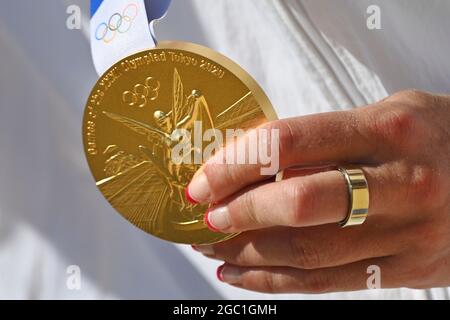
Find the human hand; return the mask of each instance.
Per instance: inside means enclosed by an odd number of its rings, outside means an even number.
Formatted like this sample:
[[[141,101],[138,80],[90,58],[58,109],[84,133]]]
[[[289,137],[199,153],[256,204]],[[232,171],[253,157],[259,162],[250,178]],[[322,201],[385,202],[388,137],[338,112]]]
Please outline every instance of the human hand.
[[[367,266],[376,265],[381,269],[381,284],[383,288],[407,287],[414,288],[450,286],[450,97],[434,95],[415,91],[403,91],[374,104],[349,111],[327,113],[270,122],[263,129],[280,129],[280,170],[295,166],[317,166],[327,164],[357,164],[364,171],[370,190],[369,216],[363,225],[346,228],[339,227],[338,223],[346,217],[348,210],[348,192],[346,183],[341,173],[335,170],[321,170],[293,175],[277,183],[260,174],[260,165],[227,165],[215,163],[214,157],[205,163],[189,185],[187,193],[199,202],[216,204],[206,215],[207,223],[212,229],[226,233],[243,232],[238,236],[222,243],[193,247],[209,257],[226,261],[218,270],[219,279],[237,287],[264,292],[303,292],[314,293],[366,289]]]

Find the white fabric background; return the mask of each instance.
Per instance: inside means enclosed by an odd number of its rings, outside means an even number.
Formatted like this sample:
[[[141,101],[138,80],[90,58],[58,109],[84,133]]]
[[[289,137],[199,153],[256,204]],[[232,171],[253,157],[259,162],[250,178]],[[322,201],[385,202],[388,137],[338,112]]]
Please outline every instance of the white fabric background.
[[[215,267],[219,264],[199,256],[188,247],[172,245],[149,236],[128,223],[110,207],[97,190],[87,167],[81,144],[81,121],[85,100],[96,79],[90,56],[89,44],[83,32],[65,29],[65,9],[68,4],[79,3],[87,16],[87,1],[44,1],[19,0],[0,2],[0,298],[290,298],[449,298],[444,289],[425,291],[401,289],[319,295],[264,295],[232,288],[215,280]],[[443,1],[406,1],[370,1],[370,4],[380,2],[383,10],[383,30],[368,32],[365,26],[365,10],[369,1],[334,1],[174,0],[167,18],[156,27],[159,39],[186,40],[209,46],[229,56],[250,72],[266,91],[281,117],[348,108],[376,100],[395,90],[410,87],[448,93],[450,63],[445,57],[449,50],[444,31],[449,29],[449,22],[441,12],[449,11],[450,3]],[[80,265],[82,272],[82,291],[69,291],[66,286],[66,267],[73,264]]]

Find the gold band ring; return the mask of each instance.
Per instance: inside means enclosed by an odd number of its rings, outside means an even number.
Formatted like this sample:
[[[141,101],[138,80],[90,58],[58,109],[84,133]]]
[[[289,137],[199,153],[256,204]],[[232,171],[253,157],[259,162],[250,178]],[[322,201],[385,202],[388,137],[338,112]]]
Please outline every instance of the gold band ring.
[[[346,218],[339,223],[341,227],[360,225],[364,222],[368,214],[369,204],[369,189],[368,184],[363,171],[359,168],[351,167],[338,167],[338,170],[341,172],[345,179],[348,187],[349,197],[349,209]]]

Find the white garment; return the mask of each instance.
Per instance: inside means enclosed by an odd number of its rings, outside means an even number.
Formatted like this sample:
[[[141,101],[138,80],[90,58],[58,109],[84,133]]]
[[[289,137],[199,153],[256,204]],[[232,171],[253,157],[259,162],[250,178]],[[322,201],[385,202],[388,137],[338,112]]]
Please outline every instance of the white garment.
[[[89,44],[81,32],[65,30],[65,4],[49,0],[40,1],[39,6],[23,0],[0,2],[0,180],[0,298],[251,298],[256,299],[279,298],[347,298],[351,299],[374,298],[449,298],[444,288],[431,291],[401,289],[318,295],[266,295],[240,290],[218,282],[215,278],[215,268],[219,263],[202,257],[186,246],[175,246],[147,235],[128,223],[110,207],[97,190],[86,164],[81,143],[81,118],[86,98],[96,78],[90,57]],[[229,56],[251,73],[266,91],[280,117],[349,108],[378,100],[389,92],[407,87],[444,92],[449,82],[450,66],[445,57],[449,45],[444,35],[449,23],[442,14],[450,8],[450,2],[432,1],[408,0],[408,6],[402,6],[406,1],[370,1],[382,7],[382,30],[368,32],[365,28],[365,11],[369,1],[341,0],[338,8],[335,1],[185,0],[175,0],[166,19],[156,27],[159,39],[186,40],[209,46]],[[82,291],[72,291],[66,288],[66,267],[73,264],[79,265],[82,271]],[[423,30],[414,25],[419,14],[423,17]],[[78,0],[84,11],[88,13],[85,1]]]
[[[159,39],[174,39],[174,31],[168,32],[163,28],[176,26],[185,32],[182,39],[201,43],[216,49],[233,59],[251,73],[269,96],[280,118],[318,112],[346,109],[380,100],[388,94],[381,79],[389,78],[389,93],[406,88],[433,90],[429,84],[433,75],[428,70],[438,70],[437,75],[448,75],[439,80],[440,86],[433,91],[444,92],[450,76],[450,62],[442,56],[437,60],[430,61],[434,66],[418,64],[413,49],[426,42],[431,59],[438,59],[433,48],[442,47],[443,52],[450,52],[442,31],[448,23],[444,16],[436,22],[434,13],[450,8],[450,3],[427,1],[427,7],[434,12],[426,12],[422,0],[408,1],[408,17],[402,14],[404,1],[361,1],[341,0],[338,5],[332,0],[315,0],[235,1],[231,0],[213,1],[194,0],[194,5],[196,32],[192,32],[192,20],[182,20],[171,10],[159,29]],[[422,290],[399,289],[316,295],[258,295],[257,298],[336,298],[351,299],[448,298],[450,293],[446,289]],[[256,297],[246,292],[218,283],[211,271],[215,263],[186,251],[187,255],[204,273],[215,287],[219,287],[229,298]],[[366,9],[371,3],[381,6],[382,30],[368,31],[366,24]],[[409,34],[407,30],[415,30],[414,21],[419,13],[427,17],[426,32]],[[406,70],[413,69],[422,76],[415,76],[411,73],[390,79],[391,72],[396,66]],[[375,49],[379,43],[385,43],[388,59],[379,55]],[[354,48],[357,44],[366,51],[359,55],[353,55]],[[334,33],[322,34],[322,24],[331,29],[335,29]],[[361,62],[379,66],[377,74]],[[177,1],[173,8],[187,12]],[[393,34],[401,34],[403,38],[389,38]],[[406,58],[404,48],[410,48]],[[342,46],[344,38],[349,46]],[[368,36],[372,32],[376,34]]]

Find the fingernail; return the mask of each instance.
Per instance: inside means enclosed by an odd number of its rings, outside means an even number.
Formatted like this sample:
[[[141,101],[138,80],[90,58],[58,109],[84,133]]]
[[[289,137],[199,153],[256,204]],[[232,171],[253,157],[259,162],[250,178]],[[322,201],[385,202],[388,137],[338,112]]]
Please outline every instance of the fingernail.
[[[194,250],[199,252],[205,255],[214,255],[214,249],[212,245],[192,245],[192,247]]]
[[[223,231],[231,227],[231,225],[229,217],[229,212],[227,206],[220,206],[213,209],[210,209],[206,212],[205,217],[205,222],[209,229],[210,229],[215,232],[218,232]]]
[[[241,280],[242,272],[240,268],[232,266],[227,265],[223,265],[219,267],[218,268],[216,272],[217,277],[220,281],[225,282],[231,284],[236,284],[240,282],[241,282]]]
[[[190,202],[195,204],[200,203],[205,203],[209,202],[210,198],[210,190],[207,178],[205,174],[202,172],[195,176],[188,186],[186,190],[186,197]]]
[[[224,266],[225,265],[222,265],[218,267],[216,271],[216,276],[218,280],[223,282],[223,277],[222,273]]]
[[[196,204],[200,203],[191,197],[193,196],[190,195],[189,189],[189,185],[188,185],[185,190],[185,197],[188,202],[195,205]]]

